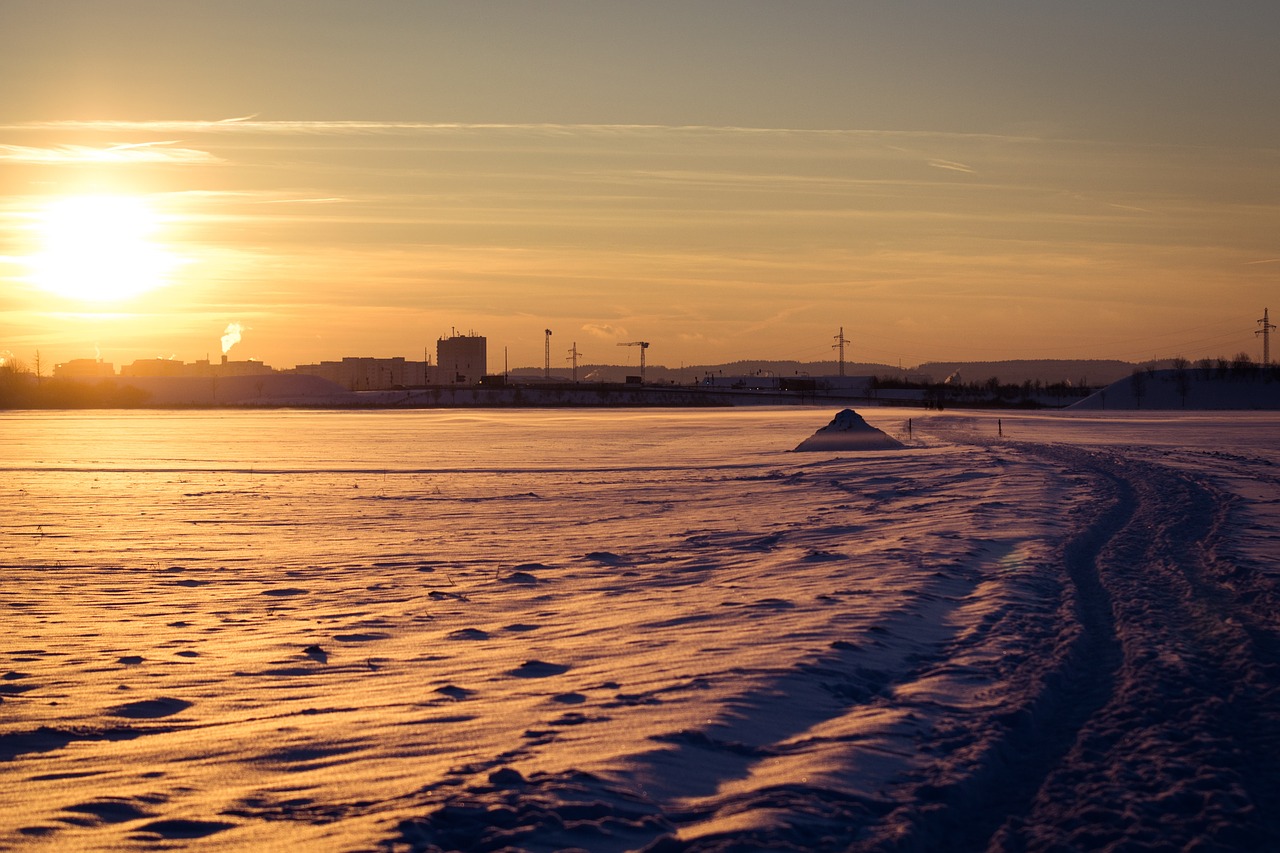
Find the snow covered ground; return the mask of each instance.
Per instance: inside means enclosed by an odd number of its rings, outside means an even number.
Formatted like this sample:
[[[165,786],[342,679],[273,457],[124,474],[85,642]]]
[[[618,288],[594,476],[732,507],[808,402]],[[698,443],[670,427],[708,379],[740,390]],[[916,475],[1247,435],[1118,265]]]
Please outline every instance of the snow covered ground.
[[[789,453],[833,416],[833,409],[757,410],[0,413],[0,571],[0,848],[36,849],[591,850],[1275,849],[1280,843],[1280,601],[1280,414],[938,413],[866,408],[866,421],[908,444],[902,451]]]

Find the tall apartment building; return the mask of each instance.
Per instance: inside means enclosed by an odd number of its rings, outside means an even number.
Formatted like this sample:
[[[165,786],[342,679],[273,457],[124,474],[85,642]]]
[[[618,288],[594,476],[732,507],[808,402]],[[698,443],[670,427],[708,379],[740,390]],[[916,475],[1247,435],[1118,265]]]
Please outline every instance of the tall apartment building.
[[[437,342],[437,368],[439,384],[460,384],[471,385],[478,384],[487,371],[487,341],[485,337],[473,334],[461,335],[455,332],[448,338],[440,337]]]

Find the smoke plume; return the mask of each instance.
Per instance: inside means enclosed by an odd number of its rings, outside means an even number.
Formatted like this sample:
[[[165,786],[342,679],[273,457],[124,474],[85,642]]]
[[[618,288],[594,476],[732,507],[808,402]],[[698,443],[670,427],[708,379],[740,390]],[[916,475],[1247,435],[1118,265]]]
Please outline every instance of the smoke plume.
[[[240,342],[243,328],[241,324],[233,322],[228,324],[221,338],[222,354],[226,355],[232,346]]]

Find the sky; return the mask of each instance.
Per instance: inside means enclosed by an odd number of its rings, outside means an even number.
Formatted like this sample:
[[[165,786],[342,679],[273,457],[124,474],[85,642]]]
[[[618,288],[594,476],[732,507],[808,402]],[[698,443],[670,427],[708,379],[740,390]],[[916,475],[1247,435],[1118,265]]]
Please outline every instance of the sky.
[[[0,0],[0,357],[49,366],[78,357],[122,365],[139,358],[216,359],[231,323],[242,331],[228,355],[281,367],[358,355],[420,359],[455,329],[488,337],[491,369],[543,364],[544,329],[552,329],[552,366],[563,368],[575,343],[584,363],[633,363],[646,340],[648,362],[672,367],[750,359],[830,360],[842,329],[849,361],[912,365],[933,360],[1261,356],[1257,319],[1280,316],[1280,50],[1280,5],[1270,0],[1117,0],[1039,3],[1011,0],[857,2],[494,0],[218,0]]]

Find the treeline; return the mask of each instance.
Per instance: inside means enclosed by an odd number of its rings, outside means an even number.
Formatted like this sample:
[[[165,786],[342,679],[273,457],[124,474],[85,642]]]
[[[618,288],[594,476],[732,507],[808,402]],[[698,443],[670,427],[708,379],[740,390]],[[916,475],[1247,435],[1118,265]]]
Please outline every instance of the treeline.
[[[1242,379],[1268,378],[1274,380],[1280,380],[1280,365],[1266,365],[1255,362],[1248,353],[1240,352],[1233,359],[1220,358],[1212,359],[1206,358],[1198,360],[1194,365],[1185,358],[1176,358],[1171,361],[1171,368],[1178,374],[1195,375],[1204,380],[1237,378]]]
[[[941,382],[889,375],[873,378],[871,386],[872,392],[906,390],[919,392],[925,403],[936,408],[948,406],[1006,408],[1067,407],[1100,389],[1082,380],[1078,382],[1063,381],[1047,383],[1038,379],[1019,382],[1006,382],[995,376],[979,381],[964,381],[955,376]],[[1132,367],[1129,381],[1134,397],[1139,400],[1144,396],[1148,380],[1163,375],[1171,378],[1185,400],[1193,381],[1218,382],[1240,380],[1280,382],[1280,366],[1256,363],[1247,353],[1242,352],[1231,358],[1204,358],[1193,363],[1183,357]]]
[[[0,368],[0,409],[65,409],[88,408],[135,408],[147,405],[150,396],[146,391],[109,380],[79,381],[62,378],[40,377],[13,364],[2,364]]]
[[[1003,383],[995,376],[982,381],[949,381],[939,382],[911,380],[890,376],[873,378],[871,386],[873,392],[888,390],[911,390],[921,392],[925,402],[936,408],[948,406],[1006,408],[1031,408],[1064,407],[1088,396],[1095,389],[1066,382],[1046,383],[1040,380],[1026,380],[1021,383]]]

